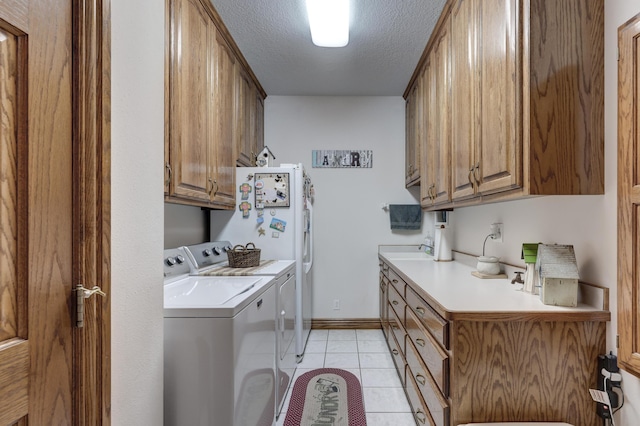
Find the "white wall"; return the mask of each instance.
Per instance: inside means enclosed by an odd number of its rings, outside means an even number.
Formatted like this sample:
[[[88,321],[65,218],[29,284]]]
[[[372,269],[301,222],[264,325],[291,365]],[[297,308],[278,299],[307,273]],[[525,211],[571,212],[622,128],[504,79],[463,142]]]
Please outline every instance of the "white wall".
[[[314,283],[313,318],[374,318],[378,316],[378,273],[377,244],[416,244],[422,242],[423,236],[419,231],[391,232],[388,214],[381,208],[384,203],[417,204],[418,193],[404,190],[404,102],[402,97],[291,97],[269,96],[265,103],[265,141],[276,157],[275,164],[302,162],[310,175],[315,188],[314,213],[314,228],[315,232],[313,277]],[[373,149],[373,167],[368,169],[333,169],[311,168],[311,152],[320,149]],[[432,229],[431,214],[426,214],[423,229]],[[340,310],[333,310],[333,299],[340,299]]]
[[[154,0],[112,1],[112,265],[112,292],[111,296],[112,316],[112,425],[161,425],[163,421],[162,413],[163,367],[162,301],[163,199],[164,63],[164,2]]]

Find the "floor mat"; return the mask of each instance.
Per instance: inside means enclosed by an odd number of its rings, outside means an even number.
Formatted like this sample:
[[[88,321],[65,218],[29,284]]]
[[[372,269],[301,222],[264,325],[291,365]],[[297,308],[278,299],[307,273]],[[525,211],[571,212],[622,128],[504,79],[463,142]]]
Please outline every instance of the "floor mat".
[[[330,368],[321,368],[302,374],[294,384],[287,414],[283,426],[307,426],[323,424],[329,424],[335,426],[366,426],[366,419],[360,382],[356,376],[345,370]]]

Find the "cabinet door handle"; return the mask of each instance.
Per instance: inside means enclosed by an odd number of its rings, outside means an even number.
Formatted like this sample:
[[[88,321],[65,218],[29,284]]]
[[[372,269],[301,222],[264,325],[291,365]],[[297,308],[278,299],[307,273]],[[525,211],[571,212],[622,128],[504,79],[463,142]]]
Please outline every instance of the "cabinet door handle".
[[[425,385],[426,383],[426,378],[422,375],[417,373],[415,377],[417,382],[421,385]]]
[[[416,417],[421,424],[425,424],[426,420],[426,415],[423,411],[418,409],[416,412]]]
[[[208,179],[210,186],[208,193],[209,196],[211,196],[213,192],[214,187],[213,180],[210,178],[208,178]]]
[[[421,307],[420,308],[419,306],[415,308],[415,311],[420,314],[421,317],[424,316],[425,312],[425,309]]]
[[[168,189],[169,187],[171,182],[172,176],[172,170],[171,165],[167,162],[165,166],[167,170],[167,176],[166,185]]]
[[[476,183],[476,186],[478,186],[480,182],[480,179],[478,175],[479,170],[480,166],[480,162],[477,162],[474,168],[474,179]]]
[[[394,305],[398,305],[398,301],[397,300],[393,300],[392,303]]]
[[[416,342],[416,344],[422,347],[426,346],[425,345],[425,340],[420,338],[417,338],[415,342]]]
[[[394,355],[398,355],[399,353],[400,352],[396,349],[393,349],[392,352]]]

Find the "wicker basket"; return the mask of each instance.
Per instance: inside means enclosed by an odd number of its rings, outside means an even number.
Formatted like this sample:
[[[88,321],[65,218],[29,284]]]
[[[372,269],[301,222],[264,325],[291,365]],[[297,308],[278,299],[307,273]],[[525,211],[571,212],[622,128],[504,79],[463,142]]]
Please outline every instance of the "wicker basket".
[[[251,242],[246,244],[246,246],[238,245],[234,246],[232,250],[227,251],[229,266],[236,268],[245,268],[259,266],[260,262],[260,249],[255,248],[255,244]]]

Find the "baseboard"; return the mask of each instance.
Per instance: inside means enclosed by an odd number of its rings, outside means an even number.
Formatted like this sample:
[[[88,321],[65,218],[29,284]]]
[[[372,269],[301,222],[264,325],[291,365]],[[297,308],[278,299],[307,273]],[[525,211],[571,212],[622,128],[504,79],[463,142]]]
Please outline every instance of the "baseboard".
[[[311,328],[314,329],[381,329],[380,318],[367,318],[365,319],[312,319]]]

